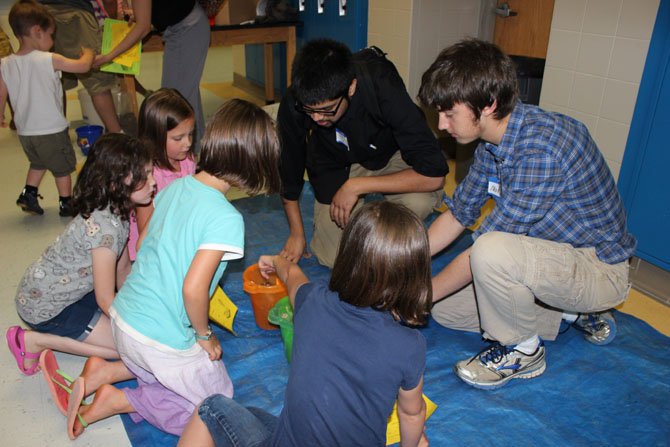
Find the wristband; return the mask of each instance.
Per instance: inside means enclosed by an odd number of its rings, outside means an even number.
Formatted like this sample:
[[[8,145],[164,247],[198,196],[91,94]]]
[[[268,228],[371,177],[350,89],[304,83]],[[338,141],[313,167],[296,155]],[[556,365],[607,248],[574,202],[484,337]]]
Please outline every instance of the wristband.
[[[199,335],[194,329],[195,338],[198,340],[209,341],[211,338],[213,334],[211,327],[208,326],[208,329],[205,335]]]

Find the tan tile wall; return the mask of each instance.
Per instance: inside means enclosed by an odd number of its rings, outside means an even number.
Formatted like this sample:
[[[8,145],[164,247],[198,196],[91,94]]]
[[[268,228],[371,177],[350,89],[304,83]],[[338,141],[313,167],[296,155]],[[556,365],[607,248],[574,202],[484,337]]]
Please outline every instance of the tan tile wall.
[[[376,45],[387,53],[388,57],[396,66],[406,84],[409,78],[411,15],[413,0],[369,0],[368,7],[368,45]]]
[[[602,151],[614,176],[618,178],[649,43],[660,0],[556,0],[554,10],[545,71],[540,101],[541,107],[567,114],[585,123]]]

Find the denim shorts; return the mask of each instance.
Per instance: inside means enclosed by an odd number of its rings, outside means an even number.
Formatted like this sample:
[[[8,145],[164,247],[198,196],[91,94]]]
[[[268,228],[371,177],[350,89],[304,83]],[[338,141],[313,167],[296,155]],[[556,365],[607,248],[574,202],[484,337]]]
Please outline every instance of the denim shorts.
[[[37,324],[25,323],[30,327],[37,332],[46,333],[71,338],[79,341],[83,341],[88,337],[100,318],[102,312],[98,306],[94,290],[85,295],[78,301],[67,307],[52,319]]]
[[[261,409],[250,407],[244,407],[235,401],[222,395],[218,394],[209,397],[203,401],[198,410],[198,414],[210,433],[215,445],[220,446],[234,445],[240,447],[263,447],[271,444],[273,434],[276,429],[278,421],[277,417]]]

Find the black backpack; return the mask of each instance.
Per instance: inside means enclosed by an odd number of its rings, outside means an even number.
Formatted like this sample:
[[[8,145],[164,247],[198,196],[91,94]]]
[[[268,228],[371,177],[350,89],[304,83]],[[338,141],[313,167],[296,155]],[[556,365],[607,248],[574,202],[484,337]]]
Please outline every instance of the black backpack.
[[[375,96],[367,103],[373,104],[373,108],[370,112],[372,116],[379,124],[383,124],[382,115],[376,96],[376,89],[368,68],[371,64],[387,64],[389,69],[396,70],[395,66],[386,58],[386,52],[375,46],[370,46],[353,54],[354,61],[364,62],[357,65],[361,68],[360,72],[362,76],[357,77],[357,81],[363,83],[365,87],[364,91]]]

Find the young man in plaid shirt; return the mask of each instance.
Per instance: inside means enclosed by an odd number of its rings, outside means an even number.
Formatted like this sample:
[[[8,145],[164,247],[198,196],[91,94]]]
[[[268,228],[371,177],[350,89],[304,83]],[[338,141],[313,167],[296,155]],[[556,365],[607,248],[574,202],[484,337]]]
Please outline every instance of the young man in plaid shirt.
[[[601,153],[583,124],[567,116],[520,103],[514,63],[495,45],[474,39],[460,42],[444,50],[423,76],[419,97],[426,106],[435,107],[439,114],[439,126],[462,144],[480,140],[469,172],[452,197],[444,199],[449,209],[431,225],[429,235],[432,254],[442,250],[479,217],[481,207],[490,196],[497,204],[474,234],[475,243],[433,278],[434,300],[433,316],[441,325],[460,330],[481,331],[491,345],[472,357],[458,362],[453,369],[467,384],[484,389],[499,388],[514,378],[533,378],[543,373],[546,367],[544,340],[555,340],[563,318],[585,332],[586,340],[599,345],[610,343],[616,334],[616,324],[610,309],[624,301],[628,293],[628,260],[634,253],[636,241],[626,229],[625,212],[613,178]]]

